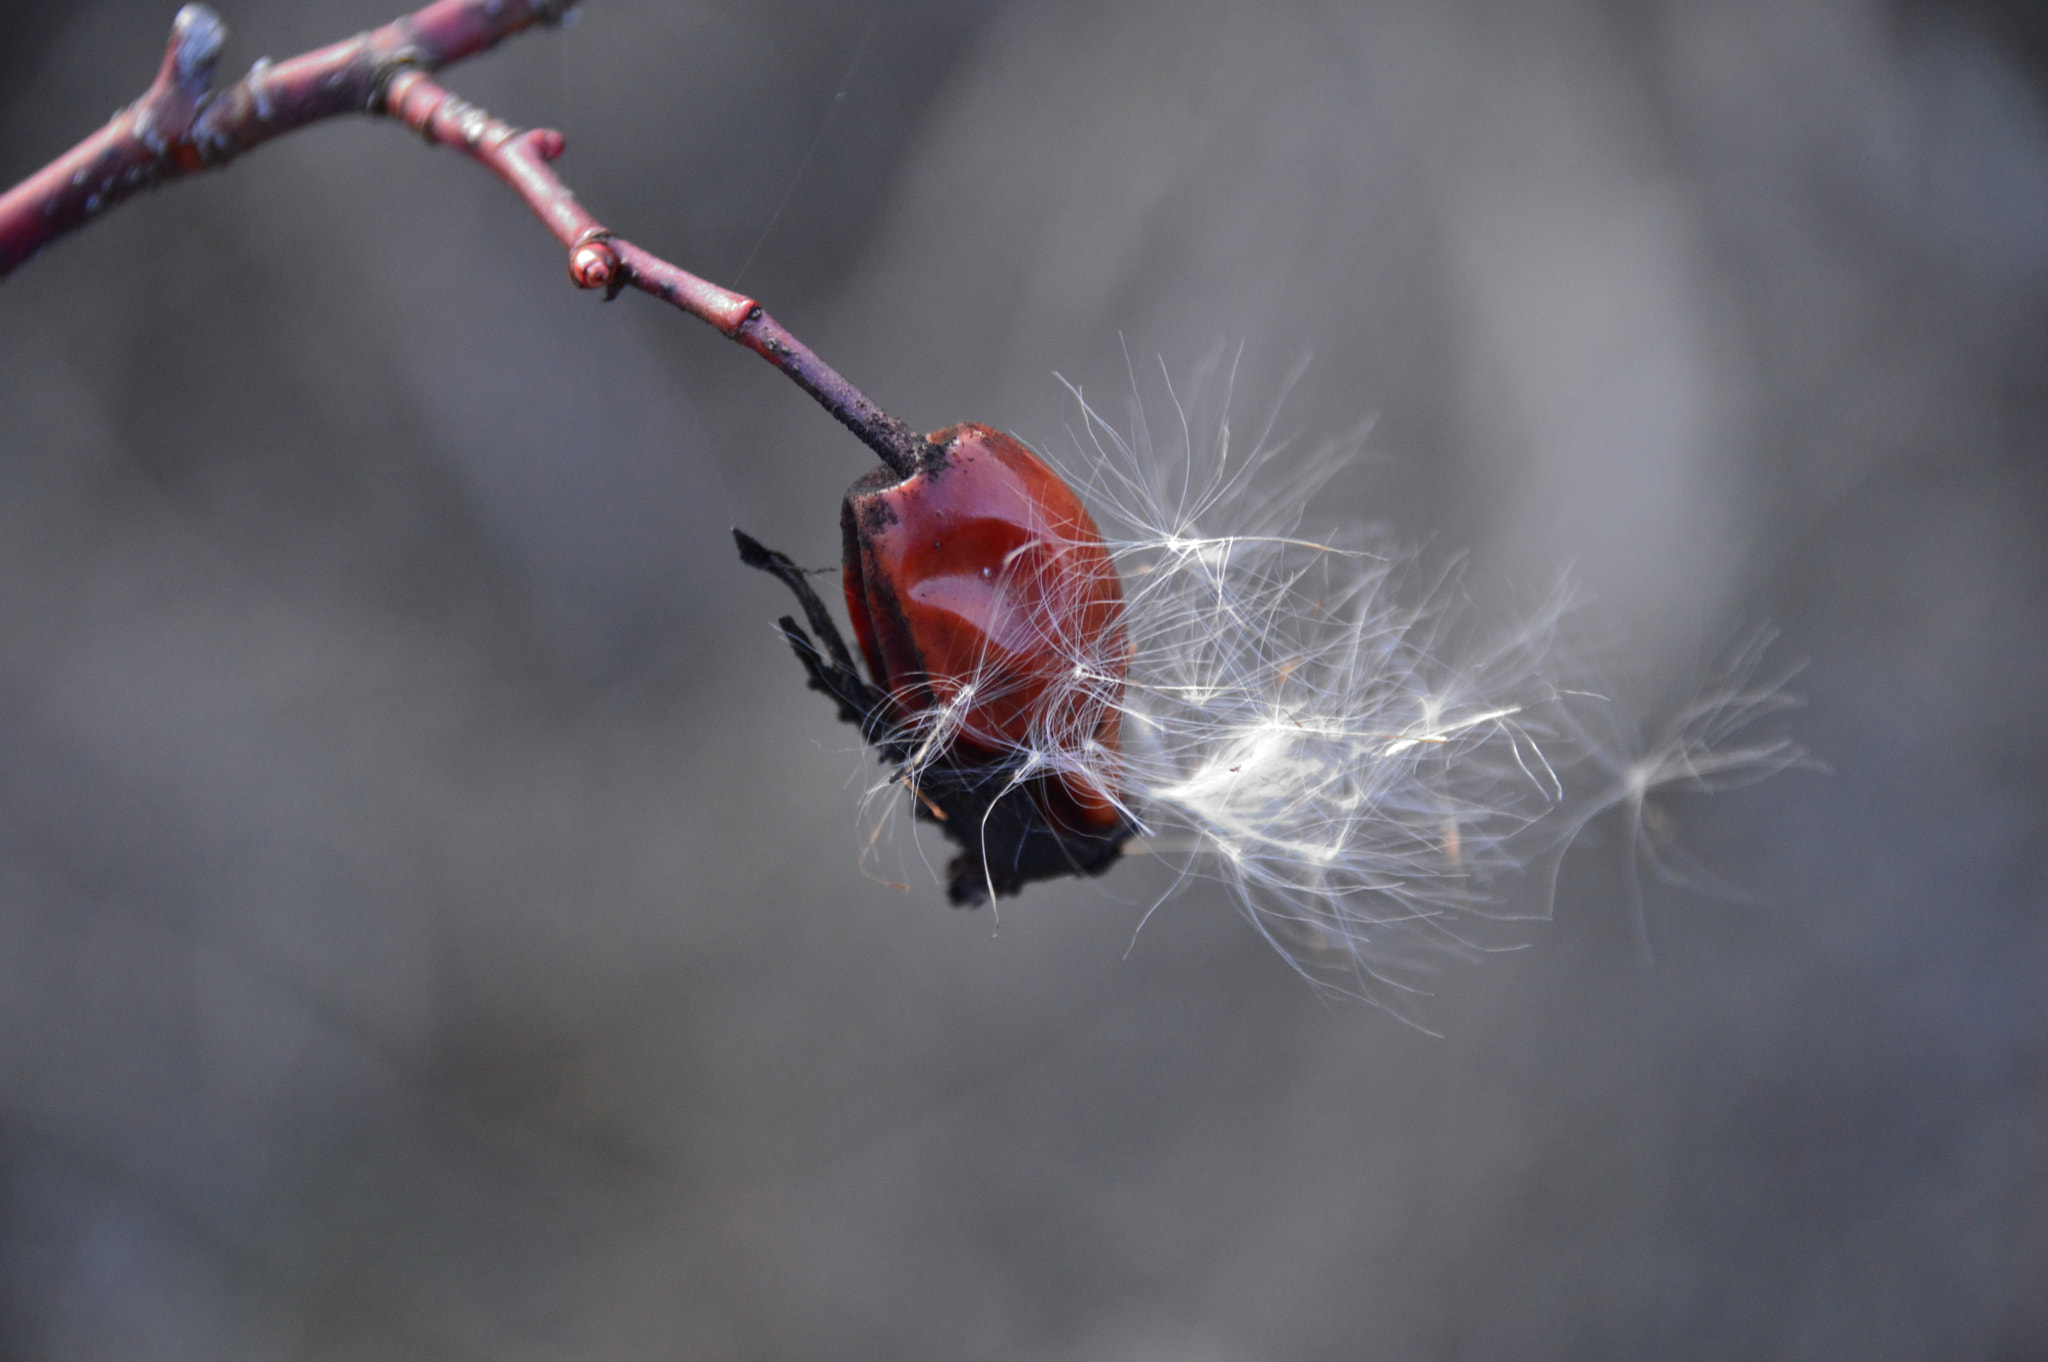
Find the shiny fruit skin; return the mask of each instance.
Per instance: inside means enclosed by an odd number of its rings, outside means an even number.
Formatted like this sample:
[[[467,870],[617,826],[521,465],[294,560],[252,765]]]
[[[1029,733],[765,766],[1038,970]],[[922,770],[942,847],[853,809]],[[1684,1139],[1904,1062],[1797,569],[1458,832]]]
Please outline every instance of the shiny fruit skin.
[[[1100,759],[1046,781],[1039,801],[1056,823],[1095,828],[1115,827],[1121,691],[1127,655],[1121,584],[1092,518],[1068,485],[1014,436],[970,422],[931,435],[939,454],[907,478],[881,467],[854,485],[842,505],[845,598],[856,639],[876,687],[887,694],[900,719],[931,706],[953,704],[972,686],[954,743],[961,749],[999,757],[1028,752],[1051,732],[1087,740]]]

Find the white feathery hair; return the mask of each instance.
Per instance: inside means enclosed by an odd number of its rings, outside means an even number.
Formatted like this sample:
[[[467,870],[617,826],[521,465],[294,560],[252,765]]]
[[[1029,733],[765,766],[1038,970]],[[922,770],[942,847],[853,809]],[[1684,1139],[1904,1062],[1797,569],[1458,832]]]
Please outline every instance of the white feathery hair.
[[[1306,525],[1307,507],[1362,446],[1365,432],[1305,450],[1273,437],[1273,420],[1242,441],[1229,422],[1235,367],[1218,352],[1178,388],[1160,369],[1171,417],[1148,417],[1134,375],[1127,422],[1119,427],[1068,383],[1081,418],[1064,452],[1040,451],[1089,506],[1121,580],[1125,603],[1123,635],[1063,630],[1057,591],[1024,622],[1069,665],[1044,692],[1014,756],[1017,782],[1051,775],[1111,794],[1148,849],[1180,866],[1180,877],[1221,879],[1257,931],[1306,977],[1415,1021],[1430,976],[1446,959],[1523,944],[1508,924],[1549,915],[1558,856],[1604,810],[1623,807],[1630,837],[1652,843],[1645,802],[1661,787],[1724,788],[1804,761],[1789,740],[1734,741],[1740,728],[1789,702],[1777,684],[1754,684],[1762,639],[1744,648],[1728,681],[1708,688],[1649,744],[1635,742],[1598,696],[1554,671],[1569,594],[1562,585],[1516,627],[1489,637],[1459,616],[1463,595],[1456,563],[1432,576],[1367,528]],[[871,791],[878,797],[944,754],[971,708],[1007,683],[992,669],[906,720],[914,754],[904,770]],[[1652,845],[1647,864],[1658,873],[1685,864],[1671,850]],[[1019,559],[1013,570],[1044,573],[1058,546]],[[1121,733],[1120,750],[1098,740],[1112,711]],[[1051,575],[1013,598],[1043,603]]]

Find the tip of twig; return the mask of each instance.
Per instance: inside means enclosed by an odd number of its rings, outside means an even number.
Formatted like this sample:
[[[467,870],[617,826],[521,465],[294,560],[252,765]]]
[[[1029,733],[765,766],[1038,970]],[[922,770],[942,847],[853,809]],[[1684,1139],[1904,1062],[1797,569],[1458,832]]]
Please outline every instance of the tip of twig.
[[[205,88],[210,83],[213,70],[225,45],[227,34],[226,24],[208,5],[194,3],[183,6],[174,18],[169,54],[174,64],[176,79],[181,86]]]
[[[843,416],[842,420],[868,445],[899,478],[908,479],[921,472],[928,472],[944,465],[945,449],[913,431],[902,422],[878,411],[865,425]]]

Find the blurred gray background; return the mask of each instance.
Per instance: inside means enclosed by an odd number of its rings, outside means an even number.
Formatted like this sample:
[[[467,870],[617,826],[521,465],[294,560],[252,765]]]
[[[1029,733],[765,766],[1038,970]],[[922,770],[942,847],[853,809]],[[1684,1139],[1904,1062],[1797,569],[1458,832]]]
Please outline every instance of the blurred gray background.
[[[1143,864],[976,914],[954,912],[900,840],[862,874],[864,760],[771,632],[783,593],[732,561],[733,523],[817,564],[837,557],[836,500],[869,456],[762,362],[642,296],[605,305],[566,284],[561,251],[483,171],[369,119],[318,127],[118,211],[0,284],[0,1355],[10,1358],[932,1358],[1163,1362],[1351,1358],[2032,1358],[2048,1355],[2048,950],[2042,684],[2048,651],[2048,37],[2035,6],[1847,0],[1350,4],[1015,0],[593,0],[573,30],[527,35],[446,79],[512,121],[566,130],[565,177],[623,235],[747,290],[888,408],[922,428],[975,418],[1057,445],[1075,414],[1055,370],[1116,405],[1131,357],[1177,370],[1239,342],[1247,426],[1304,352],[1315,356],[1281,423],[1307,439],[1379,417],[1366,453],[1317,513],[1381,521],[1440,560],[1466,549],[1476,608],[1509,616],[1569,567],[1632,702],[1678,694],[1745,627],[1775,621],[1808,703],[1793,728],[1834,770],[1667,806],[1691,847],[1750,901],[1646,890],[1654,968],[1637,964],[1614,830],[1574,853],[1534,949],[1445,976],[1428,1035],[1312,992],[1210,891],[1176,898],[1126,947],[1163,874]],[[149,81],[173,5],[12,1],[0,15],[0,181],[11,182],[84,135]],[[229,74],[390,18],[393,4],[232,0]]]

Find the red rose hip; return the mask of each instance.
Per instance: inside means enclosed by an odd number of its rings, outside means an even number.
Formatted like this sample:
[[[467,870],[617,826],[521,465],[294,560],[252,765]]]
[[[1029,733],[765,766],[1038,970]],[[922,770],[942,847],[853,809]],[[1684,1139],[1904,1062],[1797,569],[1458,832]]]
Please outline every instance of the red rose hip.
[[[853,485],[843,505],[844,589],[853,630],[875,686],[887,693],[895,717],[905,719],[930,706],[962,703],[955,744],[990,757],[1014,757],[1054,747],[1090,760],[1052,761],[1061,770],[1038,795],[1055,822],[1109,828],[1119,823],[1114,784],[1120,725],[1118,706],[1127,658],[1121,585],[1092,517],[1064,481],[1013,436],[971,422],[936,432],[930,437],[939,454],[906,478],[883,466]]]
[[[844,595],[866,678],[801,567],[741,532],[734,532],[743,562],[777,577],[798,599],[811,632],[786,615],[779,627],[815,689],[830,697],[915,796],[913,810],[961,848],[948,869],[949,897],[962,906],[1013,893],[1032,881],[1106,872],[1136,829],[1121,801],[1120,709],[1129,656],[1121,584],[1094,522],[1071,488],[1017,439],[985,426],[967,423],[936,432],[913,456],[876,469],[853,486],[842,505]]]

